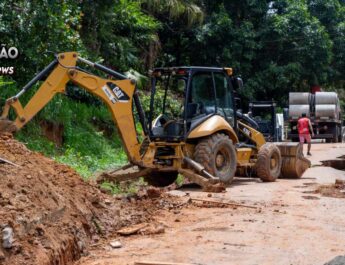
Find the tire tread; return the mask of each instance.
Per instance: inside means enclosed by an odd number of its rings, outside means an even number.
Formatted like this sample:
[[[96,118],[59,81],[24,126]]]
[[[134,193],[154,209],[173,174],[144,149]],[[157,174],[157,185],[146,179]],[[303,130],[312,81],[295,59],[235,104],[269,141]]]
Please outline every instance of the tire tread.
[[[270,143],[265,143],[259,150],[256,165],[256,170],[257,174],[262,181],[267,182],[272,182],[276,180],[279,176],[280,175],[281,167],[282,160],[279,148],[274,144]],[[276,175],[272,175],[269,164],[268,159],[269,161],[272,155],[274,151],[279,153],[279,162],[278,160],[279,166],[279,171]]]
[[[201,139],[197,145],[196,145],[194,153],[194,160],[202,165],[203,165],[206,170],[206,171],[215,176],[216,176],[216,173],[213,166],[212,165],[212,160],[214,159],[214,155],[213,148],[219,141],[223,141],[224,140],[229,141],[232,146],[232,141],[230,140],[228,136],[222,133],[217,133],[205,138]],[[234,167],[232,175],[228,183],[232,181],[234,174],[236,170],[236,167]],[[235,156],[235,160],[236,158],[236,152],[234,152]]]

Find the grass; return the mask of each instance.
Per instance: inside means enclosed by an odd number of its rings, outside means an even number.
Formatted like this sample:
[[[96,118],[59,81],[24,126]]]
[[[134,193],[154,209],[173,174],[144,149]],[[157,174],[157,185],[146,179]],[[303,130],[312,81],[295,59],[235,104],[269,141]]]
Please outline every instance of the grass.
[[[127,162],[127,158],[118,135],[110,114],[106,107],[100,104],[90,104],[76,101],[64,96],[60,95],[55,98],[31,121],[21,130],[16,134],[16,138],[25,143],[32,150],[40,152],[47,156],[51,157],[57,161],[68,165],[75,169],[78,173],[86,179],[90,178],[95,172],[119,167]],[[39,124],[43,120],[64,125],[63,139],[63,145],[59,147],[54,143],[50,141],[42,135],[42,131]]]
[[[77,100],[62,95],[58,95],[51,101],[27,124],[15,135],[16,139],[26,144],[29,149],[40,152],[46,156],[50,157],[59,162],[69,165],[79,173],[84,179],[88,179],[93,176],[96,172],[119,167],[127,163],[127,157],[123,149],[121,141],[109,111],[100,101],[81,90],[77,90],[74,86],[72,95],[77,96]],[[42,130],[40,124],[43,120],[52,123],[62,124],[64,126],[63,137],[63,145],[58,147],[56,143],[49,140],[42,134]],[[103,183],[102,188],[103,188],[114,194],[132,194],[136,192],[140,186],[146,185],[143,179],[139,179],[141,180],[128,184],[121,185],[108,182]],[[0,76],[0,106],[3,106],[5,99],[15,95],[19,90],[14,82],[6,82]],[[19,99],[24,106],[36,91],[33,89]],[[141,139],[142,128],[137,123],[137,131]],[[183,177],[179,176],[176,182],[180,186],[183,182]],[[11,121],[15,118],[12,112],[10,114]]]
[[[183,185],[184,181],[184,176],[180,174],[178,174],[178,176],[175,182],[178,187],[179,185],[179,187]]]
[[[101,188],[109,192],[114,195],[119,194],[132,195],[137,193],[140,187],[146,186],[147,184],[142,177],[138,181],[132,182],[125,182],[120,184],[111,182],[106,182],[102,183]]]
[[[95,172],[119,167],[123,165],[127,162],[127,158],[123,148],[110,140],[112,139],[107,139],[96,132],[88,131],[81,127],[73,128],[71,134],[76,133],[73,137],[65,137],[65,143],[62,147],[58,147],[52,142],[48,140],[39,133],[31,133],[40,129],[38,124],[32,123],[24,130],[19,132],[16,136],[17,139],[25,143],[29,149],[40,152],[47,156],[51,157],[58,162],[66,164],[73,168],[82,176],[86,179],[90,178]]]

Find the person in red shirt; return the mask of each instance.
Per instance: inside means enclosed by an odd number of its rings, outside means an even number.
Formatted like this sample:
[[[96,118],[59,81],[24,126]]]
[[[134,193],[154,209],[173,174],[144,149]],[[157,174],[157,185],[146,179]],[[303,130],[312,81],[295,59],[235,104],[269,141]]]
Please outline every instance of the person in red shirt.
[[[311,156],[310,150],[311,148],[311,134],[313,138],[314,136],[314,134],[311,122],[309,118],[307,117],[305,113],[303,113],[301,117],[298,121],[297,127],[298,129],[300,143],[302,146],[302,151],[303,149],[303,145],[305,141],[308,143],[308,150],[307,155]]]

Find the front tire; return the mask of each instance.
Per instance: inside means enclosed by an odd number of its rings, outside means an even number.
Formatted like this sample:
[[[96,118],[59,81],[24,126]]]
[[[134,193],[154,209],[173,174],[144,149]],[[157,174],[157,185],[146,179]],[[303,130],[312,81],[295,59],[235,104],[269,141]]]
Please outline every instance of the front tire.
[[[280,151],[278,147],[274,144],[270,143],[265,143],[259,150],[256,165],[256,171],[258,176],[262,181],[267,182],[274,182],[279,176],[281,172],[282,160]]]
[[[195,161],[203,165],[207,172],[218,178],[221,182],[226,183],[230,183],[233,179],[235,175],[237,163],[237,159],[236,152],[235,148],[232,142],[226,134],[217,133],[203,139],[201,139],[195,148],[194,157]]]

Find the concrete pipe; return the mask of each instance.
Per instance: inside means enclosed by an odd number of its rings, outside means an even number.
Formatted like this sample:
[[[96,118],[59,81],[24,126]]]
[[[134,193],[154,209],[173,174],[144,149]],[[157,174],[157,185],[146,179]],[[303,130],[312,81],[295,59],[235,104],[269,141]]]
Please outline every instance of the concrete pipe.
[[[328,105],[332,104],[336,105],[339,104],[339,101],[337,93],[333,92],[317,92],[315,95],[315,104],[318,105]]]
[[[310,103],[311,98],[311,94],[309,93],[291,92],[289,94],[289,105],[309,105]]]
[[[298,119],[300,116],[301,118],[302,113],[305,113],[309,118],[310,114],[310,106],[308,105],[290,105],[289,108],[289,118]]]
[[[315,105],[315,117],[318,118],[326,118],[337,119],[338,117],[338,113],[339,111],[338,106],[333,104],[334,105]]]

